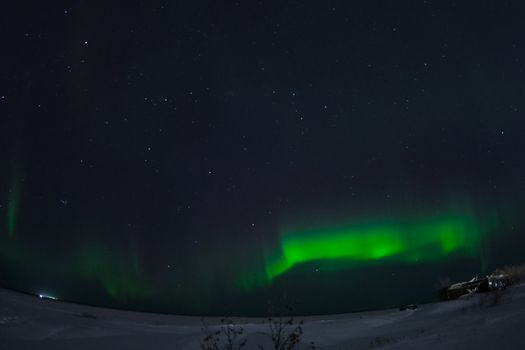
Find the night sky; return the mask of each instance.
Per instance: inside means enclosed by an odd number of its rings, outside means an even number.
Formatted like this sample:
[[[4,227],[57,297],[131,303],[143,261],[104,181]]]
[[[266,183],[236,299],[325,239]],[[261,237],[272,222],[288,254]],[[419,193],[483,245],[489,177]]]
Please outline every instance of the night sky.
[[[347,312],[435,300],[435,284],[440,278],[465,279],[506,264],[522,262],[525,239],[525,164],[525,4],[521,1],[425,1],[15,1],[1,7],[0,127],[0,286],[32,293],[42,293],[77,302],[139,310],[193,314],[259,315],[286,299],[299,314]]]

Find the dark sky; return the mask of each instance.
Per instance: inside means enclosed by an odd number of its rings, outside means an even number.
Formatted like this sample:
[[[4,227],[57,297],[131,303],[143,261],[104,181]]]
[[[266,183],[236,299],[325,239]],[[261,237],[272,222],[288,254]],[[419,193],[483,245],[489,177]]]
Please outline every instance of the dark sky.
[[[250,314],[264,312],[268,301],[286,294],[296,302],[299,312],[338,312],[395,305],[407,299],[402,284],[387,298],[369,293],[402,274],[405,282],[433,270],[421,286],[421,300],[432,299],[432,284],[441,276],[460,278],[506,263],[517,262],[524,232],[519,212],[525,202],[525,122],[523,118],[525,90],[525,4],[519,1],[107,1],[18,1],[3,5],[1,17],[0,124],[0,284],[34,293],[43,291],[74,301],[165,312]],[[458,254],[416,264],[388,260],[357,266],[338,266],[343,259],[311,259],[268,281],[268,257],[284,254],[282,241],[292,232],[316,230],[322,238],[334,227],[393,223],[404,230],[417,230],[428,217],[452,216],[471,219],[485,238],[468,257]],[[362,288],[340,280],[361,279]],[[347,293],[356,293],[358,302],[345,300]],[[323,273],[318,264],[338,265]],[[312,290],[319,292],[319,299],[309,296]]]

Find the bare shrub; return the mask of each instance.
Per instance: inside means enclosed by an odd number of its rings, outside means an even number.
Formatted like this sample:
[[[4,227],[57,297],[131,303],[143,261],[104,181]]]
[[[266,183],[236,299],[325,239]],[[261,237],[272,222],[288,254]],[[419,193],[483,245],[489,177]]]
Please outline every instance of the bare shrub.
[[[222,333],[225,337],[225,343],[224,350],[239,350],[243,348],[246,344],[247,340],[243,337],[244,329],[240,326],[232,324],[234,323],[230,320],[221,320],[222,325],[221,328]]]
[[[376,336],[376,337],[372,339],[368,345],[368,348],[376,348],[386,346],[393,343],[394,341],[394,339],[389,337],[380,336]]]
[[[201,332],[202,332],[204,336],[201,342],[200,346],[202,350],[218,350],[220,349],[221,333],[220,329],[213,331],[205,325],[201,328]]]
[[[204,324],[201,330],[204,336],[201,342],[201,350],[241,350],[246,345],[247,341],[243,336],[244,331],[243,327],[234,324],[232,320],[226,319],[221,319],[221,326],[214,330],[212,330]]]
[[[267,334],[271,341],[273,350],[294,350],[300,342],[303,331],[303,320],[296,322],[293,316],[284,316],[279,313],[274,317],[269,317],[267,320],[269,331]],[[312,341],[309,345],[309,349],[315,349],[315,345]],[[291,313],[291,308],[286,308],[288,313]],[[263,346],[259,345],[259,349],[264,350]]]

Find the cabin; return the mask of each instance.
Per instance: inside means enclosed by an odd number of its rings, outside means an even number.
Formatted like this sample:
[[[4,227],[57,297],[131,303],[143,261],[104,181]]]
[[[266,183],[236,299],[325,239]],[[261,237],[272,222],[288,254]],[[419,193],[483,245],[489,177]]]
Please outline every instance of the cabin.
[[[495,271],[494,273],[480,279],[477,275],[468,281],[453,284],[443,289],[440,293],[441,298],[445,300],[451,300],[456,299],[464,295],[475,293],[480,293],[505,289],[510,283],[510,277],[500,271]]]

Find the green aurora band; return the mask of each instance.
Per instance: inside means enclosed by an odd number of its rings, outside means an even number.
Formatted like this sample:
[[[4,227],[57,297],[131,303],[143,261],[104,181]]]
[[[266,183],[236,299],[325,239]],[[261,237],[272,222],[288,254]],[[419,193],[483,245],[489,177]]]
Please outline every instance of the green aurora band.
[[[473,215],[466,213],[461,215],[453,214],[406,221],[400,220],[395,222],[389,221],[341,226],[342,227],[313,229],[301,231],[286,231],[281,236],[279,252],[266,257],[265,268],[265,276],[266,282],[270,282],[290,270],[298,264],[315,261],[323,262],[330,261],[340,265],[342,269],[365,263],[382,262],[393,262],[416,263],[434,261],[447,258],[453,254],[459,254],[463,256],[475,256],[481,245],[483,236],[488,232],[488,226],[479,224]]]

